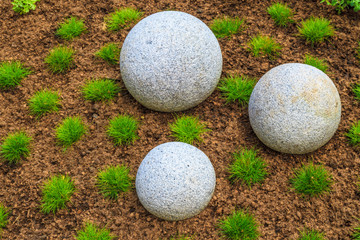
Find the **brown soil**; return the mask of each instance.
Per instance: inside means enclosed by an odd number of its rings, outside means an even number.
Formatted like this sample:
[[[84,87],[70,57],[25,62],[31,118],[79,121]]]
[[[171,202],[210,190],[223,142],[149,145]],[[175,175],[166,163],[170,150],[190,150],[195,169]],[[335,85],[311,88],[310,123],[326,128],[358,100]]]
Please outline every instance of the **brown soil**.
[[[40,0],[35,11],[22,16],[12,11],[11,0],[1,0],[0,5],[0,61],[19,60],[34,71],[14,90],[0,91],[0,138],[5,137],[10,132],[24,130],[33,137],[31,154],[28,159],[12,168],[4,163],[0,164],[0,202],[11,209],[9,223],[3,232],[3,239],[71,239],[87,220],[109,228],[120,239],[165,239],[178,234],[194,235],[198,239],[220,239],[218,221],[238,208],[246,208],[255,215],[260,225],[261,239],[296,239],[305,227],[324,232],[328,239],[350,239],[353,228],[359,224],[360,212],[358,182],[360,167],[359,154],[349,145],[345,136],[352,122],[358,120],[360,108],[351,91],[351,85],[359,80],[360,71],[355,49],[360,38],[360,15],[350,10],[340,15],[331,7],[314,0],[288,0],[288,5],[296,11],[295,19],[297,23],[313,15],[326,17],[331,20],[337,31],[336,36],[329,41],[313,47],[298,37],[296,23],[285,29],[275,26],[266,11],[271,2],[259,0],[213,0],[209,1],[171,0],[122,0],[76,0]],[[183,221],[171,222],[161,220],[148,213],[138,201],[135,190],[114,202],[102,198],[94,184],[98,170],[112,164],[125,164],[131,168],[131,174],[134,178],[140,162],[151,149],[164,142],[174,141],[169,130],[168,123],[174,121],[174,114],[154,112],[137,103],[125,89],[110,103],[93,103],[84,101],[79,89],[86,80],[95,77],[116,78],[123,87],[119,66],[111,66],[93,57],[95,51],[108,42],[123,42],[131,27],[112,34],[104,29],[104,17],[119,7],[131,6],[145,12],[145,16],[164,10],[178,10],[192,14],[209,25],[214,18],[224,15],[246,17],[247,29],[229,39],[220,39],[224,62],[223,76],[234,73],[245,74],[259,78],[271,68],[283,63],[302,62],[304,54],[308,53],[327,60],[330,66],[330,76],[338,88],[342,102],[342,120],[334,137],[323,147],[313,153],[305,155],[288,155],[273,151],[262,144],[254,134],[249,123],[247,108],[240,108],[236,103],[226,104],[218,89],[202,104],[183,113],[198,116],[212,129],[198,147],[209,156],[216,170],[217,182],[215,193],[207,208],[197,216]],[[65,42],[54,35],[59,22],[70,15],[84,18],[89,31],[68,44],[76,50],[76,66],[65,74],[51,75],[43,61],[50,49]],[[231,153],[243,146],[258,148],[260,153],[267,161],[270,174],[263,184],[252,187],[229,183],[227,167],[232,162]],[[320,197],[304,198],[294,192],[289,183],[293,169],[310,160],[323,164],[333,176],[334,182],[330,193]],[[48,216],[40,212],[41,188],[44,180],[57,173],[68,174],[74,179],[77,190],[67,208]],[[140,138],[131,146],[115,147],[105,133],[109,118],[121,113],[128,113],[142,120],[138,133]],[[89,127],[89,133],[65,153],[56,143],[54,129],[65,116],[80,115]],[[28,114],[27,100],[33,93],[43,88],[51,88],[61,91],[62,107],[58,113],[48,115],[38,120]],[[254,57],[245,49],[250,37],[260,33],[275,37],[283,46],[280,57],[274,60],[263,57]]]

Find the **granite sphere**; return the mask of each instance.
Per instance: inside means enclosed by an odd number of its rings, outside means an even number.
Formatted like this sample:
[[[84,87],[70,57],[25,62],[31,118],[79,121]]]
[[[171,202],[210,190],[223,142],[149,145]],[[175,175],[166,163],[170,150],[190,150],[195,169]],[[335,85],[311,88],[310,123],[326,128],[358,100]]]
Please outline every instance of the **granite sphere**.
[[[216,38],[210,29],[199,19],[189,14],[176,11],[166,11],[153,14],[145,18],[133,27],[127,36],[122,46],[120,56],[120,68],[122,78],[127,89],[136,100],[146,107],[153,110],[165,112],[172,112],[185,110],[195,106],[202,102],[213,92],[217,85],[222,71],[222,56],[220,47]]]
[[[328,142],[334,134],[338,127],[341,116],[341,103],[339,94],[333,82],[325,73],[318,69],[309,65],[297,63],[289,63],[275,67],[262,76],[256,85],[251,95],[248,108],[249,112],[250,123],[257,137],[266,145],[274,150],[285,153],[296,154],[305,154],[316,150]]]
[[[169,142],[160,145],[151,150],[146,156],[141,163],[136,176],[136,191],[140,201],[145,208],[154,215],[162,219],[174,221],[181,220],[195,216],[205,208],[211,199],[215,188],[216,178],[214,169],[208,157],[199,149],[191,145],[180,142]]]

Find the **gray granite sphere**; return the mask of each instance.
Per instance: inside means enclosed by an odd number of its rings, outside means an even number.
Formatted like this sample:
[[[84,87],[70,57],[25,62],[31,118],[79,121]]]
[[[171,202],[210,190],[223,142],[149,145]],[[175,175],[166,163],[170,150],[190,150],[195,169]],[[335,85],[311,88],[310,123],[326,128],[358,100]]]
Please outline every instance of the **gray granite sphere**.
[[[264,144],[273,149],[280,152],[294,154],[303,154],[311,152],[319,148],[328,142],[334,134],[338,127],[341,116],[341,101],[337,90],[333,82],[325,73],[318,69],[309,65],[297,63],[288,63],[276,67],[267,72],[257,83],[251,95],[248,108],[249,112],[250,123],[256,135]]]
[[[211,199],[215,188],[216,178],[214,169],[208,157],[199,149],[191,145],[180,142],[169,142],[160,145],[151,150],[142,161],[136,175],[136,191],[140,201],[145,208],[154,215],[162,219],[175,221],[192,217],[201,212],[207,205]]]
[[[216,87],[220,77],[222,69],[222,56],[220,47],[216,38],[212,32],[202,21],[195,17],[186,13],[174,11],[166,11],[153,14],[142,20],[131,29],[122,46],[120,57],[120,68],[122,78],[127,89],[136,100],[146,107],[153,110],[165,112],[170,112],[186,110],[197,105],[203,101],[213,92]]]

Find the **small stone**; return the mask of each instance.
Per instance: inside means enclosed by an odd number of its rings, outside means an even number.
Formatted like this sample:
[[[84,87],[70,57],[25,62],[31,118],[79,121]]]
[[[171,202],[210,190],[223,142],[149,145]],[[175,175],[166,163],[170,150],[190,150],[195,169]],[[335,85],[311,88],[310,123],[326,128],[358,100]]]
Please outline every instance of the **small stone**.
[[[169,142],[160,145],[151,150],[146,156],[139,167],[136,178],[136,189],[139,199],[142,204],[149,212],[162,219],[175,221],[193,217],[202,211],[208,204],[214,192],[216,181],[215,171],[208,157],[199,149],[189,144],[178,142]]]
[[[127,36],[122,46],[120,57],[120,68],[122,78],[127,89],[136,100],[146,107],[153,110],[167,112],[181,111],[188,109],[197,105],[206,99],[215,89],[219,80],[222,70],[222,56],[220,47],[218,42],[212,31],[199,19],[189,14],[176,11],[165,11],[150,15],[142,20],[134,26]]]
[[[92,105],[92,109],[95,111],[99,110],[100,108],[100,104],[96,103]]]
[[[333,82],[325,73],[318,69],[309,65],[297,63],[288,63],[276,67],[267,72],[257,83],[251,95],[249,102],[249,113],[250,123],[256,135],[264,144],[273,149],[280,152],[294,154],[305,154],[316,150],[328,142],[334,134],[338,127],[341,116],[341,103],[339,94]]]

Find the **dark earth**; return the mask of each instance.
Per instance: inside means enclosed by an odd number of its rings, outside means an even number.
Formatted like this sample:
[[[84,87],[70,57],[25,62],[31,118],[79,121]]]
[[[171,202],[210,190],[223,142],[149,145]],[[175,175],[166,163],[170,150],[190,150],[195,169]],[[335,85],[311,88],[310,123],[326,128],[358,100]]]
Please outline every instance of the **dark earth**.
[[[265,10],[273,2],[258,0],[201,0],[197,1],[183,0],[76,0],[42,0],[38,2],[36,10],[21,16],[12,10],[11,0],[0,0],[0,61],[19,60],[34,72],[22,81],[22,85],[11,90],[0,91],[0,139],[5,138],[9,132],[23,130],[33,138],[30,157],[15,166],[9,166],[5,163],[0,163],[0,202],[10,209],[9,223],[2,233],[3,239],[73,239],[85,222],[90,221],[102,227],[107,227],[119,239],[168,239],[182,233],[198,239],[221,239],[218,222],[237,209],[246,209],[255,216],[259,224],[260,239],[297,239],[304,228],[314,229],[324,233],[327,239],[350,239],[354,228],[360,224],[360,192],[358,187],[360,164],[359,152],[350,145],[345,135],[353,122],[359,120],[360,106],[351,90],[353,84],[357,82],[360,74],[359,61],[356,57],[356,50],[360,36],[360,15],[349,9],[338,15],[334,8],[314,0],[292,0],[286,1],[295,12],[294,23],[286,28],[277,27]],[[224,60],[222,77],[232,74],[245,74],[258,79],[270,69],[280,64],[292,62],[302,62],[306,53],[327,60],[330,66],[328,75],[334,82],[341,96],[342,116],[338,130],[328,143],[313,153],[302,155],[292,155],[276,152],[263,145],[254,134],[249,123],[247,107],[241,107],[236,103],[226,103],[218,89],[202,103],[182,114],[199,116],[212,131],[205,134],[203,142],[195,145],[209,156],[216,171],[217,183],[214,195],[207,208],[194,218],[176,222],[164,221],[153,216],[144,209],[137,198],[135,189],[113,201],[104,198],[95,186],[97,172],[109,165],[125,164],[134,179],[140,163],[147,153],[157,145],[174,140],[168,126],[175,118],[175,113],[164,113],[148,110],[134,100],[124,87],[118,65],[112,66],[94,57],[94,53],[103,45],[110,42],[122,43],[133,25],[117,32],[110,32],[105,29],[104,16],[122,7],[133,7],[145,13],[143,17],[164,10],[184,11],[197,17],[209,26],[214,18],[225,16],[245,18],[247,27],[244,31],[231,37],[219,40]],[[262,184],[257,184],[250,188],[240,183],[230,184],[228,167],[232,160],[232,153],[244,147],[249,148],[255,147],[268,164],[268,176]],[[333,177],[333,184],[330,192],[319,197],[302,197],[293,190],[289,181],[295,169],[310,161],[324,165]],[[43,181],[58,173],[70,175],[77,189],[66,209],[47,215],[40,211]],[[140,138],[131,145],[115,147],[105,132],[109,119],[120,113],[128,113],[139,119],[141,123],[138,132]],[[81,93],[81,87],[88,79],[101,77],[115,79],[123,89],[114,100],[108,103],[94,103],[85,101]],[[313,46],[298,36],[297,25],[311,16],[328,17],[336,29],[336,35],[327,41]],[[88,127],[88,134],[65,152],[56,142],[54,129],[65,117],[80,115]],[[60,91],[62,107],[58,113],[52,113],[38,119],[30,115],[27,102],[34,93],[44,88],[49,88]],[[51,74],[43,60],[50,50],[59,44],[71,45],[76,51],[75,66],[65,74]],[[280,56],[271,60],[266,57],[255,57],[247,49],[247,42],[258,33],[274,37],[283,47]],[[70,16],[76,16],[85,20],[88,31],[69,43],[54,35],[58,24]]]

